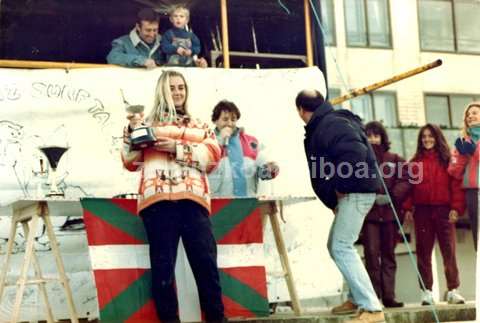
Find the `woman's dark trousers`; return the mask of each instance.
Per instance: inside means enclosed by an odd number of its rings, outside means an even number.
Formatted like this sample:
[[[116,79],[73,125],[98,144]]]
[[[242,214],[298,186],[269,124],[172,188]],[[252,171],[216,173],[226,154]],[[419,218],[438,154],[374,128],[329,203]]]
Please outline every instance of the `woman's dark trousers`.
[[[150,247],[150,256],[152,276],[152,291],[157,313],[162,322],[178,322],[178,304],[175,286],[175,275],[174,271],[178,245],[181,236],[188,260],[192,269],[196,282],[201,306],[207,322],[219,322],[223,320],[224,314],[224,309],[217,265],[217,248],[207,210],[199,204],[189,200],[181,200],[179,201],[164,201],[158,202],[139,212],[143,219],[147,234]]]

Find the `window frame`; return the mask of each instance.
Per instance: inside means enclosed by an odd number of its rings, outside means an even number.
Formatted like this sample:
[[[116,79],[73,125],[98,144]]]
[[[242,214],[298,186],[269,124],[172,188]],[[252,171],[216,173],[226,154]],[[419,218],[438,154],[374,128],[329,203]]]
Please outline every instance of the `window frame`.
[[[343,1],[344,18],[345,40],[346,47],[355,48],[383,49],[386,50],[393,49],[393,37],[392,32],[391,15],[390,0],[386,0],[387,14],[388,21],[389,27],[389,35],[388,39],[389,41],[389,45],[384,47],[380,46],[372,46],[370,39],[368,19],[369,19],[368,10],[367,0],[362,0],[365,14],[365,28],[367,44],[365,45],[353,45],[349,44],[348,39],[348,31],[346,15],[346,4],[345,0],[341,0]]]
[[[326,1],[330,1],[332,5],[332,14],[331,18],[332,20],[332,24],[333,28],[330,31],[332,35],[332,44],[327,44],[324,39],[324,46],[332,47],[336,47],[337,45],[336,25],[336,21],[335,12],[336,12],[335,7],[335,0],[328,0]],[[322,4],[322,0],[318,0],[322,13],[324,12]],[[324,22],[321,18],[322,26],[324,26]]]
[[[376,114],[375,101],[373,96],[377,94],[388,94],[393,95],[395,104],[395,112],[394,110],[396,124],[392,126],[388,126],[384,124],[385,129],[386,128],[399,128],[400,126],[399,113],[399,108],[397,91],[388,90],[386,91],[381,91],[366,93],[366,95],[370,96],[370,100],[372,104],[371,106],[372,108],[372,113],[373,119],[368,121],[366,120],[362,120],[362,121],[367,123],[371,121],[378,121],[376,118]],[[351,109],[353,113],[353,106],[351,102]]]
[[[339,97],[343,95],[342,92],[341,88],[339,87],[333,86],[335,87],[328,87],[327,91],[328,95],[328,101],[330,102],[332,98],[330,94],[332,93],[330,92],[338,91]],[[338,105],[333,105],[334,109],[343,109],[343,108],[342,104],[336,104]]]
[[[456,13],[455,9],[454,0],[430,0],[428,1],[446,2],[450,3],[451,8],[452,12],[453,40],[454,50],[452,51],[443,50],[427,49],[422,48],[422,43],[421,41],[422,33],[420,25],[421,24],[420,13],[420,2],[425,0],[417,0],[417,21],[418,31],[419,47],[421,52],[444,53],[451,54],[474,55],[480,55],[480,50],[477,52],[468,52],[460,51],[458,48],[457,24]]]
[[[446,129],[459,129],[462,125],[453,125],[452,127],[453,122],[452,105],[452,97],[469,97],[473,98],[473,101],[480,101],[480,93],[476,94],[466,93],[457,93],[435,92],[423,92],[424,110],[424,115],[426,123],[429,123],[427,116],[427,109],[426,100],[427,96],[434,97],[447,97],[447,104],[449,124]]]

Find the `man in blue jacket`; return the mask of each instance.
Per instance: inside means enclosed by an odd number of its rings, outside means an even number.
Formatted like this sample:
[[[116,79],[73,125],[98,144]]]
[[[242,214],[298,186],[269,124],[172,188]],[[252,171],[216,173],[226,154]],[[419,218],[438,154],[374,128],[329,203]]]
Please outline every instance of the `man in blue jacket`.
[[[353,244],[357,240],[366,216],[373,205],[376,196],[375,192],[381,185],[376,168],[374,152],[371,148],[359,117],[347,110],[334,110],[330,103],[324,100],[323,96],[316,90],[303,90],[296,96],[296,105],[299,116],[306,124],[304,145],[310,173],[312,187],[319,198],[327,207],[333,210],[335,217],[330,230],[328,241],[328,252],[342,274],[350,289],[348,300],[343,304],[336,307],[331,311],[335,314],[349,314],[358,311],[358,315],[347,323],[385,322],[384,314],[369,277],[360,257]]]
[[[140,67],[153,68],[164,64],[164,55],[161,50],[160,45],[161,37],[159,34],[159,18],[157,13],[153,9],[145,8],[139,11],[137,15],[137,21],[135,26],[130,33],[113,40],[112,44],[112,48],[107,57],[107,63],[112,64],[128,67]]]

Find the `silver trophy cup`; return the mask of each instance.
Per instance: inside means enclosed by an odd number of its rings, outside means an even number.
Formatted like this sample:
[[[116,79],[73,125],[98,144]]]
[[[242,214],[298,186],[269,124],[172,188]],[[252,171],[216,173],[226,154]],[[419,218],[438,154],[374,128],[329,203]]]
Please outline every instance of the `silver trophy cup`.
[[[148,147],[153,145],[156,141],[152,128],[143,124],[138,126],[131,130],[130,136],[131,148],[133,150],[140,150]],[[123,101],[125,105],[126,112],[132,114],[136,114],[144,112],[144,105],[132,105],[127,102],[125,98],[124,94],[122,90],[120,90]]]

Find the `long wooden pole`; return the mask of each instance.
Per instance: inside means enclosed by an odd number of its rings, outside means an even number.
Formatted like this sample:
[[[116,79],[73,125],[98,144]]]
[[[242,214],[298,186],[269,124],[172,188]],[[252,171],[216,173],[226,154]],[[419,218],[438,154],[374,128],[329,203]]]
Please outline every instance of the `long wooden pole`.
[[[442,65],[442,61],[443,60],[439,59],[431,63],[424,65],[403,73],[394,76],[385,80],[378,82],[372,84],[362,88],[355,89],[351,91],[347,94],[333,99],[329,101],[332,105],[336,105],[351,99],[365,94],[373,91],[382,87],[386,86],[404,79],[437,67]]]
[[[78,63],[62,62],[40,61],[16,60],[0,60],[0,67],[9,68],[19,68],[42,69],[55,68],[64,69],[87,68],[94,68],[114,66],[116,65],[102,64]]]
[[[224,68],[228,69],[229,68],[230,68],[229,44],[228,31],[228,19],[227,4],[227,0],[221,0],[221,14],[222,36],[222,44],[223,58]]]
[[[304,0],[304,4],[305,30],[306,46],[307,66],[313,66],[313,53],[312,40],[311,19],[309,3],[309,0]]]

